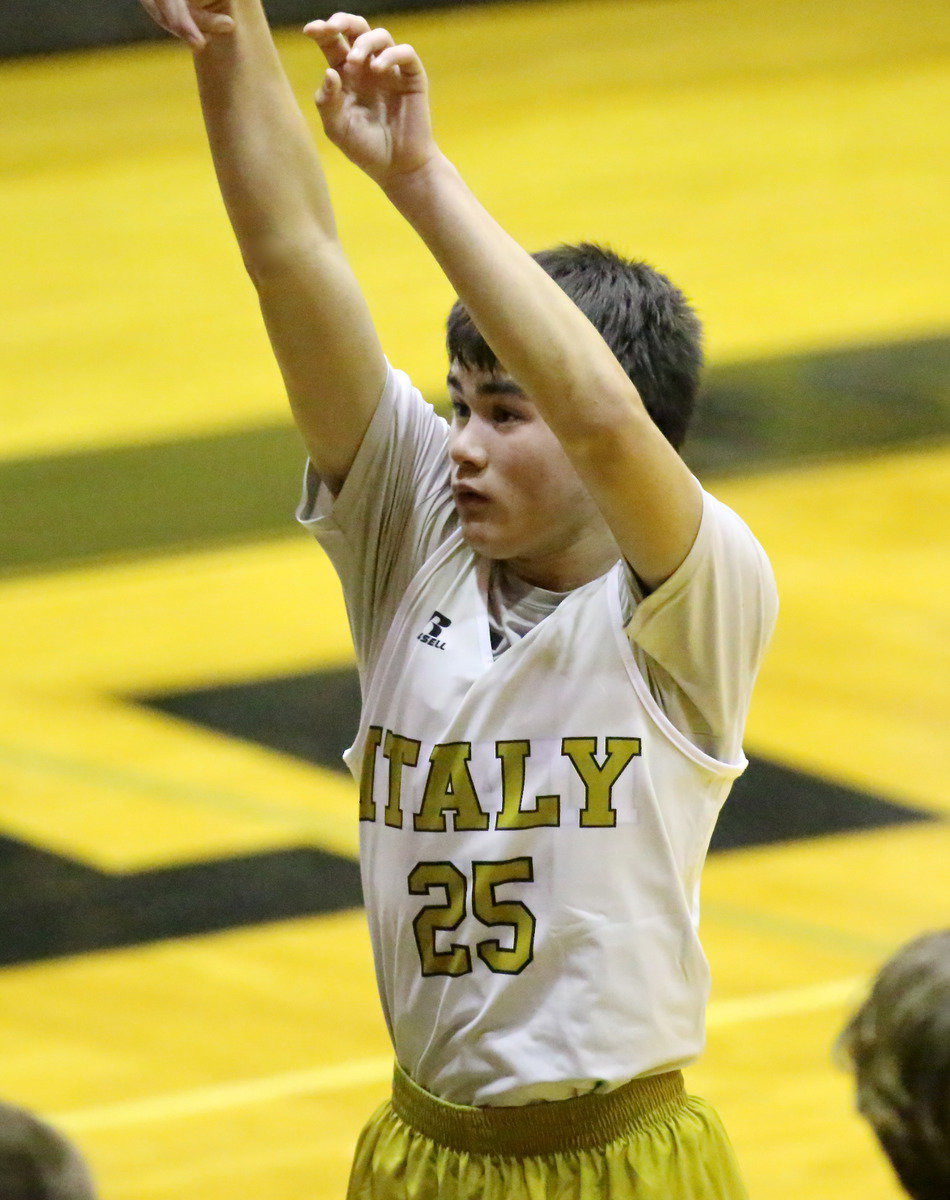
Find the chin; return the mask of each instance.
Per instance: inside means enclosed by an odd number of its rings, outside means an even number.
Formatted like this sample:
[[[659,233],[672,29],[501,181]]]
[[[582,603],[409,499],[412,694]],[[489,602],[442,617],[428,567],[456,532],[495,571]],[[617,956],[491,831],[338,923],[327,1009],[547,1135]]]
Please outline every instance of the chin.
[[[461,532],[464,539],[475,552],[484,557],[494,559],[503,559],[514,557],[517,552],[506,545],[504,540],[477,523],[468,523],[463,520],[461,524]]]
[[[498,556],[495,550],[493,540],[481,531],[467,528],[463,525],[461,530],[464,541],[476,552],[484,557],[494,558]]]

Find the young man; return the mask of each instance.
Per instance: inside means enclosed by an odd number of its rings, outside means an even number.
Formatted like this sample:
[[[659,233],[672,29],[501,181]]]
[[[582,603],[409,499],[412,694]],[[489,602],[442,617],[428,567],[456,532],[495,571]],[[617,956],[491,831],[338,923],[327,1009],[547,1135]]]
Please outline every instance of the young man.
[[[415,51],[349,13],[306,27],[328,62],[317,102],[327,136],[375,181],[425,241],[460,296],[449,322],[451,425],[444,423],[386,358],[338,241],[320,164],[279,64],[258,0],[142,0],[156,20],[194,45],[202,107],[222,191],[310,457],[301,518],[329,553],[343,582],[362,680],[363,721],[346,761],[359,779],[363,880],[381,997],[397,1055],[393,1097],[368,1124],[357,1150],[349,1197],[412,1200],[550,1197],[737,1198],[745,1195],[725,1133],[709,1106],[685,1095],[680,1069],[700,1053],[709,973],[697,938],[699,874],[717,813],[742,766],[741,734],[753,679],[775,618],[774,583],[764,555],[742,521],[702,490],[676,452],[695,396],[700,357],[698,324],[679,292],[658,273],[589,245],[529,256],[485,212],[432,140],[425,73]]]

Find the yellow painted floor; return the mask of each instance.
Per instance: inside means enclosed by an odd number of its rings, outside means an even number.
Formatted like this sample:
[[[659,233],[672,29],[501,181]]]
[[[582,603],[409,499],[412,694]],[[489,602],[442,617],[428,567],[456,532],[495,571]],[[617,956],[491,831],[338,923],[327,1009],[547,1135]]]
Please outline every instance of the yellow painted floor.
[[[433,78],[438,134],[493,211],[530,247],[591,236],[657,262],[693,294],[707,322],[715,362],[948,330],[947,270],[936,250],[947,241],[949,14],[941,2],[776,0],[767,10],[744,0],[592,1],[469,9],[393,20],[392,29],[421,47]],[[284,412],[278,377],[218,204],[193,95],[187,53],[166,45],[0,65],[0,239],[0,459],[163,438],[269,420]],[[0,832],[117,872],[305,843],[356,853],[353,789],[333,773],[128,705],[122,695],[350,663],[345,615],[327,561],[288,526],[287,541],[111,564],[0,582]],[[106,1200],[340,1199],[357,1129],[385,1094],[390,1059],[360,913],[293,921],[0,971],[0,1094],[57,1117],[90,1155]],[[950,831],[932,823],[715,855],[705,874],[704,938],[715,978],[708,1049],[689,1082],[721,1108],[756,1200],[895,1200],[899,1193],[867,1130],[852,1114],[847,1080],[831,1063],[831,1042],[871,971],[894,947],[923,928],[950,923]],[[730,480],[713,489],[750,521],[776,563],[783,613],[749,720],[750,751],[942,815],[948,814],[948,449],[946,444]],[[434,266],[373,193],[331,149],[326,157],[348,247],[392,355],[432,395],[444,373],[439,328],[451,295]],[[291,32],[279,39],[304,104],[317,76],[311,47]]]

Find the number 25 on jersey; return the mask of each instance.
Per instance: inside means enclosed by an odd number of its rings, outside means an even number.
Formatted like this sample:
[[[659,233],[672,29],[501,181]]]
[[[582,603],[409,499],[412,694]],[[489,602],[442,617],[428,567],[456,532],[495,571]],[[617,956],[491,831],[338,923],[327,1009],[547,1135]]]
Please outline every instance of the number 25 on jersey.
[[[500,862],[473,862],[472,867],[472,907],[475,917],[486,927],[506,927],[513,932],[513,944],[506,948],[498,938],[487,938],[477,943],[475,953],[492,972],[503,974],[518,974],[532,961],[536,918],[523,902],[498,899],[496,889],[504,884],[534,882],[532,858],[522,857]],[[419,862],[410,873],[408,880],[409,894],[429,897],[441,889],[445,902],[425,905],[414,918],[413,925],[423,976],[463,976],[473,971],[471,947],[453,941],[447,950],[438,950],[436,942],[437,934],[455,932],[467,916],[468,880],[463,872],[451,862]]]

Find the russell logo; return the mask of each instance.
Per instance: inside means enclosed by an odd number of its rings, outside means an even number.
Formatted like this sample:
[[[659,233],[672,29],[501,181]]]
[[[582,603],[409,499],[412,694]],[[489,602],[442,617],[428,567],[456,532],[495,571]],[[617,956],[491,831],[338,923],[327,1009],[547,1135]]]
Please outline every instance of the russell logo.
[[[445,642],[439,639],[442,632],[452,624],[451,619],[435,610],[430,619],[432,623],[427,631],[418,635],[418,640],[440,650],[445,650]]]

